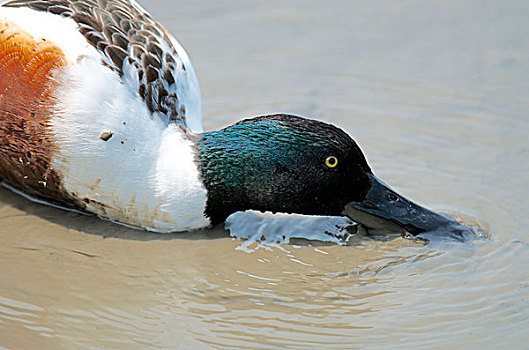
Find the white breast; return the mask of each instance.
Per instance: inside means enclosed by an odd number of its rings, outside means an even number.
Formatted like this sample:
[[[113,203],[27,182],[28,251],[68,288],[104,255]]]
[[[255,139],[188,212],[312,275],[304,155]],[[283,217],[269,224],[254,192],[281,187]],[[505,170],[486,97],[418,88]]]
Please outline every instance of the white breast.
[[[51,121],[56,147],[52,160],[53,167],[62,177],[63,185],[66,190],[84,202],[87,210],[112,220],[160,232],[189,230],[207,226],[210,222],[204,215],[207,192],[199,178],[198,170],[194,160],[194,147],[183,132],[174,124],[165,125],[160,119],[152,117],[134,87],[135,74],[124,75],[122,83],[118,74],[102,64],[101,56],[78,31],[74,20],[26,9],[10,9],[0,8],[0,15],[4,15],[34,36],[50,40],[63,49],[70,63],[64,71],[57,72],[55,78],[60,84],[54,95],[56,99],[56,112]],[[105,142],[102,135],[113,135]]]

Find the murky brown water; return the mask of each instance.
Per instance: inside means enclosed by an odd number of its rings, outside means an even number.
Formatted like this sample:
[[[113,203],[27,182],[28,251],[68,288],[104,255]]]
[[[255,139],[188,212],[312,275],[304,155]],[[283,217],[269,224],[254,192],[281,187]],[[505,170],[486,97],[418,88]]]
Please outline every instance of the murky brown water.
[[[529,101],[529,4],[525,1],[445,1],[435,4],[418,1],[349,2],[293,1],[247,2],[143,1],[143,5],[175,33],[192,57],[202,85],[206,129],[217,128],[248,116],[272,112],[291,112],[315,117],[340,125],[360,143],[377,175],[419,203],[486,226],[492,238],[465,243],[435,242],[425,246],[398,238],[377,240],[360,237],[348,245],[272,245],[253,243],[249,250],[244,241],[232,238],[221,228],[189,234],[158,235],[136,231],[93,218],[35,204],[0,188],[0,347],[49,349],[98,347],[121,348],[368,348],[523,347],[529,342],[529,198]]]

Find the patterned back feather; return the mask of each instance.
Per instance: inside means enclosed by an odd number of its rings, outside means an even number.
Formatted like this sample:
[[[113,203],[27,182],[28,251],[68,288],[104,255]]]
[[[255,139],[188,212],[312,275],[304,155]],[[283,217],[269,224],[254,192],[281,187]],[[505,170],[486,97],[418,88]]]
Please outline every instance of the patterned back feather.
[[[197,78],[185,52],[165,28],[156,21],[134,1],[120,0],[13,0],[0,2],[3,7],[23,7],[71,18],[78,24],[80,32],[93,47],[102,55],[103,63],[116,72],[125,80],[130,72],[137,77],[137,91],[152,115],[158,116],[168,122],[176,122],[186,126],[193,123],[192,130],[201,131],[201,118],[200,95]],[[187,116],[193,119],[192,123],[186,120],[186,104],[193,109],[193,115]]]

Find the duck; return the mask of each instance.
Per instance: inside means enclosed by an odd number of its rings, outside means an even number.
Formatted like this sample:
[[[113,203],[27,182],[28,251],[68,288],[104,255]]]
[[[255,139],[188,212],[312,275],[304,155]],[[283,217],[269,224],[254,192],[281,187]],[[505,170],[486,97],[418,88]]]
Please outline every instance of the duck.
[[[356,142],[342,129],[328,123],[295,115],[277,114],[248,118],[216,131],[203,131],[200,88],[195,71],[185,50],[171,34],[134,0],[5,0],[0,2],[0,162],[0,178],[4,186],[33,200],[102,217],[115,222],[155,232],[177,232],[205,228],[221,223],[233,212],[249,210],[332,216],[346,216],[368,228],[416,234],[434,231],[467,232],[468,228],[449,216],[432,211],[405,198],[375,176]]]

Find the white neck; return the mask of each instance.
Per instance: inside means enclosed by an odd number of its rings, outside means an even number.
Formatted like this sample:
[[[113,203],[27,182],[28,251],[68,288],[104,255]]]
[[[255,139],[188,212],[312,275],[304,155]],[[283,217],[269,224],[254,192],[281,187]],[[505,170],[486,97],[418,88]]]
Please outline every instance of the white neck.
[[[70,66],[58,77],[61,87],[56,95],[57,105],[56,115],[51,121],[55,137],[56,151],[52,160],[54,169],[62,175],[65,189],[86,204],[87,210],[115,221],[159,232],[182,231],[199,228],[209,225],[209,220],[204,215],[207,192],[200,179],[194,156],[195,150],[191,141],[175,124],[166,125],[160,120],[151,116],[137,93],[120,82],[117,74],[101,64],[99,60],[86,57],[79,64]],[[113,133],[106,142],[100,137],[105,133]]]

